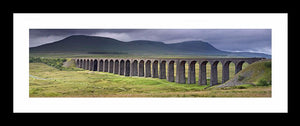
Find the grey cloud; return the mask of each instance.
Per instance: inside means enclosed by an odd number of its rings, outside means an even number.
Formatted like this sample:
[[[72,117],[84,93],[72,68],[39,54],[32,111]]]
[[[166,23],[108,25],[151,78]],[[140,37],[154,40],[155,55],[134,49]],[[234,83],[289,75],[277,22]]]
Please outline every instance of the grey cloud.
[[[144,40],[161,41],[167,43],[173,43],[192,40],[200,40],[208,42],[217,48],[222,50],[235,51],[245,51],[249,50],[258,51],[263,51],[265,53],[271,54],[271,29],[30,29],[30,45],[31,47],[51,41],[51,39],[55,40],[66,37],[72,35],[87,35],[100,36],[111,37],[120,40],[125,41],[140,40]],[[40,39],[45,38],[47,39]]]

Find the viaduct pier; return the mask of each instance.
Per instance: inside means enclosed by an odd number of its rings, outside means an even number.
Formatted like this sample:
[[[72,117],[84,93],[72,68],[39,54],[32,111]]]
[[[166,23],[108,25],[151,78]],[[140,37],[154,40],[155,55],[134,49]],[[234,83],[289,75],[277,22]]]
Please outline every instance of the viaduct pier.
[[[218,76],[217,67],[218,63],[222,63],[222,83],[226,82],[229,78],[229,65],[231,62],[235,64],[235,74],[242,70],[242,65],[246,62],[249,64],[266,58],[189,58],[129,58],[74,58],[76,65],[76,67],[81,68],[88,70],[93,71],[107,72],[127,76],[150,77],[154,78],[165,79],[171,82],[181,83],[182,84],[186,83],[191,84],[195,84],[196,82],[195,66],[197,62],[199,65],[199,76],[198,85],[207,85],[206,69],[206,65],[208,62],[211,66],[210,77],[210,86],[217,85],[218,83]],[[185,74],[186,76],[185,69],[185,65],[188,64],[188,77],[186,81]],[[176,66],[176,79],[174,74],[174,72]]]

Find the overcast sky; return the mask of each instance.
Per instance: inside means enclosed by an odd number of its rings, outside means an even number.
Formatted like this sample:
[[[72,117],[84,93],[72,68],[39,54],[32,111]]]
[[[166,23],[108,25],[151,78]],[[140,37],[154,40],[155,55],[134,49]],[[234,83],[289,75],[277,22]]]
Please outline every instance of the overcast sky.
[[[215,47],[221,50],[228,51],[236,51],[257,52],[262,53],[271,54],[271,29],[30,29],[30,47],[33,47],[47,43],[50,43],[55,41],[60,40],[71,35],[82,35],[99,36],[108,37],[123,41],[141,40],[145,40],[160,41],[166,43],[166,44],[171,43],[183,42],[184,41],[199,40],[204,41],[209,43]]]

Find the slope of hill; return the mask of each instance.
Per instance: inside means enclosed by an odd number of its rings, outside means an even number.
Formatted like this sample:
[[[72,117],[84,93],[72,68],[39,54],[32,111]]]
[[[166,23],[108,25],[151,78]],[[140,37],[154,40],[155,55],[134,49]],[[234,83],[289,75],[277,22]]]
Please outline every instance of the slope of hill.
[[[177,43],[170,44],[166,44],[162,42],[153,41],[145,40],[140,40],[125,42],[110,38],[106,37],[102,37],[79,35],[73,35],[61,40],[51,43],[46,44],[39,46],[30,48],[30,53],[79,53],[107,54],[127,54],[150,55],[156,54],[171,55],[195,55],[193,56],[204,55],[230,56],[241,57],[261,57],[270,58],[271,56],[266,54],[256,53],[242,52],[244,53],[222,51],[214,47],[207,42],[199,41],[189,41]]]
[[[261,85],[271,85],[271,72],[272,74],[271,67],[271,60],[262,60],[251,64],[247,67],[234,76],[235,77],[231,79],[224,83],[216,87],[227,87],[236,86],[244,84]]]
[[[103,37],[88,36],[80,35],[73,35],[75,36],[70,36],[64,39],[51,43],[46,44],[39,46],[30,48],[30,51],[33,52],[91,52],[100,51],[100,50],[104,52],[107,51],[119,50],[121,47],[125,45],[124,42],[119,41],[111,38]]]
[[[219,50],[214,47],[208,43],[207,42],[197,41],[185,41],[185,42],[170,44],[168,45],[172,48],[179,51],[186,52],[195,52],[205,54],[222,54],[226,53],[226,52]]]

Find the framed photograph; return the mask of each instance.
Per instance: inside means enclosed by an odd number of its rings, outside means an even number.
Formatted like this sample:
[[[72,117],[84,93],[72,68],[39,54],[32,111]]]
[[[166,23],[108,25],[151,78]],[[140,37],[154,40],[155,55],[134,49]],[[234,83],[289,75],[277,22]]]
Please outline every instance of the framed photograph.
[[[117,13],[69,14],[65,13],[55,14],[13,13],[14,36],[14,113],[20,113],[29,112],[38,113],[42,112],[59,113],[80,112],[89,113],[142,113],[165,113],[176,112],[199,113],[233,113],[278,112],[283,113],[287,112],[287,18],[287,13],[270,14],[266,13],[261,14],[241,13],[204,14],[198,13],[173,14],[167,13],[158,14],[146,13]]]

